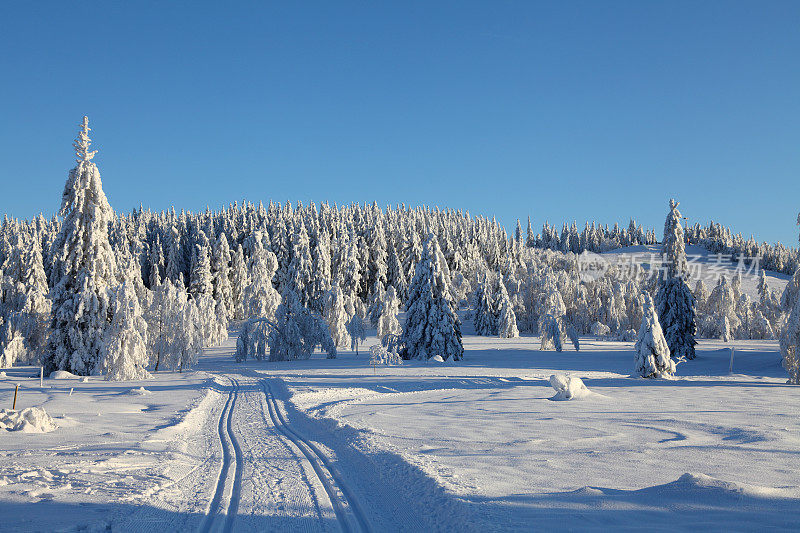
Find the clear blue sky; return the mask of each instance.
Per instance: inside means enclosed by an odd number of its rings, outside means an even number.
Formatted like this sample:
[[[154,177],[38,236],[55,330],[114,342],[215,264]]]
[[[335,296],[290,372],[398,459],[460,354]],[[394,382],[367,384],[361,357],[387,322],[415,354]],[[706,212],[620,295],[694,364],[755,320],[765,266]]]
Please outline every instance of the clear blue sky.
[[[426,204],[497,216],[512,232],[515,219],[531,216],[537,230],[543,221],[626,221],[630,215],[661,233],[669,196],[676,196],[690,222],[715,219],[758,239],[796,245],[800,183],[800,2],[641,2],[435,2],[263,2],[235,5],[231,2],[4,2],[0,10],[0,70],[2,186],[0,212],[22,217],[56,212],[66,175],[73,162],[71,143],[82,115],[89,114],[104,186],[114,209],[128,211],[139,203],[155,208],[213,209],[238,199]]]

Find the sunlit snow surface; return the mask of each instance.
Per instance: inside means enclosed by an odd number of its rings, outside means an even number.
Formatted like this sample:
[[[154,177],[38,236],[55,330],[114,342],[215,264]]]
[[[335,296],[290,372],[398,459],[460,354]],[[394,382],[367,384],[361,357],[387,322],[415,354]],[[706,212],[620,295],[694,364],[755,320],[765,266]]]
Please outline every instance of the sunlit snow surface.
[[[15,384],[21,384],[17,408],[44,407],[59,427],[50,433],[0,432],[0,506],[3,531],[105,530],[120,531],[195,531],[202,528],[220,476],[220,433],[234,378],[240,385],[229,422],[242,455],[241,469],[231,466],[228,484],[240,473],[233,531],[340,531],[339,517],[314,470],[295,445],[273,427],[277,408],[295,433],[317,448],[338,474],[338,481],[359,504],[358,515],[375,531],[471,531],[631,529],[793,530],[800,521],[800,387],[786,386],[775,341],[700,342],[697,360],[680,364],[674,381],[633,378],[633,344],[581,339],[582,351],[540,352],[538,338],[505,339],[474,337],[465,323],[465,361],[455,364],[408,362],[401,366],[370,366],[367,348],[377,340],[370,336],[358,357],[346,350],[334,361],[319,355],[305,362],[235,364],[232,360],[234,340],[203,355],[197,371],[181,374],[166,371],[145,382],[108,383],[99,378],[46,380],[40,390],[37,368],[13,368],[0,381],[0,406],[10,408]],[[590,392],[578,401],[553,401],[552,375],[580,378]],[[269,403],[262,381],[268,383],[276,402]],[[226,483],[222,503],[230,500]],[[728,372],[734,346],[733,374]]]

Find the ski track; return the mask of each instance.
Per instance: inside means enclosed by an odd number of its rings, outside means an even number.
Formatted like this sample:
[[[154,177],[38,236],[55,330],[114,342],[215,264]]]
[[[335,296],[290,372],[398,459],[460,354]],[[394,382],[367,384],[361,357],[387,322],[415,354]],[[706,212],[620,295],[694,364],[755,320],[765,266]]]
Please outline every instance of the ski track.
[[[353,493],[343,481],[338,471],[314,443],[304,438],[293,429],[280,411],[277,401],[267,381],[261,380],[261,386],[267,399],[267,404],[270,418],[275,429],[294,444],[308,460],[327,494],[333,506],[335,515],[342,530],[347,533],[356,531],[367,532],[371,531],[365,515]]]
[[[219,419],[218,428],[218,436],[222,450],[222,462],[213,497],[210,504],[209,509],[200,530],[204,533],[221,530],[226,533],[231,532],[238,509],[241,490],[242,471],[244,463],[242,451],[236,435],[232,426],[233,414],[239,394],[239,381],[231,378],[231,389]],[[233,476],[229,483],[229,472],[232,463],[234,467]],[[220,523],[224,516],[224,521],[220,527]],[[226,491],[230,496],[225,498]],[[230,485],[229,490],[225,490]]]

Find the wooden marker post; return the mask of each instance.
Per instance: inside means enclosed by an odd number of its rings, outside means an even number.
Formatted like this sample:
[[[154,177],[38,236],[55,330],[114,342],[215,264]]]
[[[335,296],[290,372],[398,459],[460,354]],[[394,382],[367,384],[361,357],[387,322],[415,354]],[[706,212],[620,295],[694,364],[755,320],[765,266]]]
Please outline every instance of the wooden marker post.
[[[19,388],[19,384],[17,384],[15,388],[14,399],[13,398],[12,410],[15,410],[16,403],[18,390]]]

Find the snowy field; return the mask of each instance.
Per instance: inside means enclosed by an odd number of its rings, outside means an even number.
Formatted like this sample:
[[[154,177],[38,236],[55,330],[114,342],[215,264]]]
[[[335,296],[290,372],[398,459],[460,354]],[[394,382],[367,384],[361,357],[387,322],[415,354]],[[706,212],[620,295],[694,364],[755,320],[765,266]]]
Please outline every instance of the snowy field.
[[[98,379],[46,379],[42,390],[32,368],[16,368],[0,381],[0,406],[11,407],[14,385],[21,384],[17,407],[43,406],[59,427],[48,434],[4,431],[0,458],[0,507],[4,531],[151,531],[155,524],[160,530],[311,531],[470,531],[631,529],[792,530],[800,520],[800,417],[800,388],[788,386],[775,341],[701,342],[696,361],[679,365],[675,381],[632,379],[633,345],[583,339],[581,352],[539,352],[537,338],[501,339],[465,335],[465,361],[457,365],[413,362],[399,367],[370,367],[367,354],[341,353],[339,358],[280,363],[232,362],[233,337],[223,347],[207,350],[194,373],[161,373],[147,382],[109,383]],[[592,394],[572,401],[551,401],[555,393],[547,380],[554,372],[581,377]],[[735,346],[733,374],[729,372],[731,346]]]

